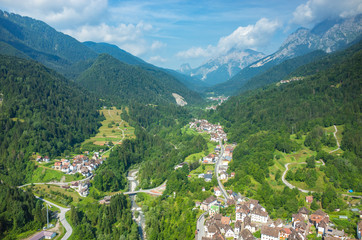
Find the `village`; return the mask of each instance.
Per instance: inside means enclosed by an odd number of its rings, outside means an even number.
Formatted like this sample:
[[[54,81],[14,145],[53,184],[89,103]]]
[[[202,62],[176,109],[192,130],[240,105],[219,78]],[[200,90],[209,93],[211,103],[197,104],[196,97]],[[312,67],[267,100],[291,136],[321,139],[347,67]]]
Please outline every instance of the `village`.
[[[52,168],[55,170],[63,172],[65,174],[74,174],[78,173],[84,176],[86,178],[78,181],[74,181],[69,185],[62,185],[62,188],[67,188],[65,189],[71,188],[78,192],[80,196],[85,197],[89,194],[90,181],[88,181],[92,178],[94,170],[97,168],[106,160],[101,157],[100,152],[94,152],[91,158],[88,157],[90,153],[87,151],[82,155],[77,155],[73,157],[71,161],[67,159],[56,160]],[[37,162],[45,162],[47,163],[51,161],[48,156],[43,157],[41,156],[37,156],[36,159]]]
[[[213,105],[205,108],[207,109],[205,110],[212,110],[210,109],[216,110],[217,106],[221,105],[224,101],[228,100],[229,97],[217,96],[219,97],[208,97],[208,99],[213,101],[217,101],[218,103],[217,105]]]
[[[283,221],[280,219],[272,220],[264,207],[256,200],[247,198],[230,190],[226,190],[228,198],[226,200],[222,189],[224,185],[214,186],[213,195],[201,202],[195,202],[195,208],[198,208],[204,212],[199,218],[197,222],[196,239],[209,240],[217,239],[218,240],[229,239],[252,240],[256,239],[267,240],[306,240],[308,235],[313,234],[318,238],[328,240],[349,239],[343,230],[336,229],[330,220],[329,215],[321,210],[318,210],[312,213],[305,207],[300,208],[298,212],[294,213],[289,221]],[[209,123],[207,120],[195,120],[190,123],[190,127],[201,133],[204,132],[210,134],[210,140],[219,143],[215,148],[213,152],[199,160],[204,164],[218,164],[217,173],[216,177],[224,182],[235,176],[235,172],[227,173],[229,163],[232,159],[234,149],[237,144],[225,145],[223,146],[221,142],[226,142],[227,138],[222,126]],[[203,178],[207,182],[211,181],[213,176],[213,171],[208,171],[207,173],[198,175],[198,178]],[[226,216],[220,214],[221,210],[232,206],[236,206],[233,210],[234,214]],[[357,226],[357,235],[361,240],[362,220]],[[305,200],[307,204],[313,203],[313,196],[306,196]],[[183,163],[175,167],[175,169],[182,167]],[[361,220],[362,218],[362,212],[359,212]],[[258,237],[254,236],[258,232]],[[202,191],[206,191],[203,187]]]
[[[227,137],[225,131],[224,133],[223,127],[219,124],[212,124],[207,121],[208,120],[203,119],[201,120],[195,119],[195,120],[189,123],[190,127],[196,129],[196,131],[201,132],[199,133],[205,132],[209,134],[210,134],[210,140],[214,142],[224,141],[225,142],[227,141]]]
[[[237,194],[230,194],[227,205],[222,205],[220,201],[216,198],[217,192],[215,190],[215,195],[208,198],[201,203],[196,202],[196,206],[200,207],[201,210],[205,211],[208,216],[204,224],[204,229],[197,229],[197,234],[203,233],[200,239],[204,240],[221,239],[229,239],[252,240],[257,238],[252,234],[260,231],[260,240],[283,240],[287,239],[296,240],[303,240],[307,239],[307,235],[315,233],[317,237],[321,237],[327,240],[349,239],[343,230],[335,229],[329,219],[329,215],[321,210],[318,210],[312,213],[305,207],[300,208],[298,212],[292,215],[291,221],[283,221],[280,219],[272,220],[264,207],[260,205],[257,200],[244,198]],[[235,216],[224,216],[219,213],[221,208],[227,207],[229,205],[235,205]],[[360,221],[357,227],[357,232],[359,232],[359,240],[361,235],[362,221]],[[312,196],[307,196],[305,201],[309,202]],[[362,217],[360,212],[360,219]]]

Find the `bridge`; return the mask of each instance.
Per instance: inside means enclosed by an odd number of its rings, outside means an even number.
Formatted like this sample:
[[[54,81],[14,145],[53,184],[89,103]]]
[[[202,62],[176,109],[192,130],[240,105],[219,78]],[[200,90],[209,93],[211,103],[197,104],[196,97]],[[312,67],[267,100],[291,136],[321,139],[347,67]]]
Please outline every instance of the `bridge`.
[[[133,195],[139,193],[145,193],[156,196],[161,196],[165,190],[166,188],[166,182],[167,182],[166,180],[163,184],[155,188],[151,189],[141,189],[136,191],[120,192],[115,193],[110,196],[113,196],[119,194],[129,195]]]

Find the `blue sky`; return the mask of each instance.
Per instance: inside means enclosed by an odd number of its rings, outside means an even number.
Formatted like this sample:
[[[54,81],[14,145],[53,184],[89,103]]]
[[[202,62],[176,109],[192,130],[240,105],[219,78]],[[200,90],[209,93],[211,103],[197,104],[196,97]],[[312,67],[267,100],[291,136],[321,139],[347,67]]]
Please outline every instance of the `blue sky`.
[[[276,51],[289,34],[299,27],[310,27],[328,17],[333,17],[337,16],[346,17],[362,12],[362,0],[252,0],[196,0],[192,1],[174,0],[130,0],[126,1],[110,0],[0,0],[0,9],[35,18],[43,21],[56,29],[72,36],[81,41],[107,42],[114,44],[127,51],[155,65],[176,69],[183,63],[188,63],[193,67],[197,67],[211,58],[225,54],[228,50],[236,48],[241,50],[249,48],[269,54]]]

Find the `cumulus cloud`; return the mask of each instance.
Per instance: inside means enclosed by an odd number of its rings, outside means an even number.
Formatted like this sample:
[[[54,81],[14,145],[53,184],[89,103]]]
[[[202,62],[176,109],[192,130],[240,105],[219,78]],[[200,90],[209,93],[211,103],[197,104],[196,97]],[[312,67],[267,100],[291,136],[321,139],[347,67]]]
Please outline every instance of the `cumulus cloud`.
[[[210,57],[212,56],[225,54],[231,49],[239,49],[256,48],[266,43],[271,37],[274,33],[281,25],[277,20],[272,21],[265,18],[261,18],[255,25],[249,25],[245,27],[241,26],[237,28],[234,32],[227,36],[220,38],[218,42],[217,46],[210,45],[205,48],[197,47],[193,47],[185,51],[177,53],[177,57],[186,58]]]
[[[47,0],[2,0],[1,2],[2,8],[18,13],[22,15],[30,16],[34,18],[42,20],[54,27],[62,29],[87,23],[89,24],[93,23],[106,14],[108,4],[108,0],[55,0],[51,1]]]
[[[151,46],[151,50],[155,50],[163,48],[167,46],[168,45],[164,43],[159,41],[154,41]]]
[[[362,13],[362,4],[361,0],[343,0],[345,1],[337,0],[309,0],[304,4],[302,4],[297,7],[293,14],[293,22],[303,26],[308,26],[319,22],[331,17],[347,17]]]
[[[117,26],[111,26],[104,23],[95,26],[87,25],[81,26],[76,29],[63,30],[65,33],[70,35],[74,37],[80,41],[86,41],[91,40],[97,42],[105,42],[112,43],[117,45],[121,48],[135,55],[140,55],[147,51],[148,47],[147,42],[144,38],[144,34],[152,30],[153,29],[152,25],[145,23],[141,22],[136,25],[132,24],[120,24]],[[156,43],[156,45],[160,45],[160,43]]]

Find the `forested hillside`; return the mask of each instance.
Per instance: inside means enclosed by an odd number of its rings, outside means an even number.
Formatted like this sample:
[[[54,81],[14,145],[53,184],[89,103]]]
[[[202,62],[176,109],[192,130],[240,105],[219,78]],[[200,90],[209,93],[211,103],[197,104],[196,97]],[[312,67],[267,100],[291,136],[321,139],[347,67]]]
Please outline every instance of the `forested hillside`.
[[[101,54],[90,68],[85,71],[77,78],[76,82],[98,95],[112,100],[114,104],[128,104],[134,102],[139,102],[147,104],[155,104],[169,102],[175,102],[172,93],[177,93],[183,97],[189,103],[201,102],[201,97],[196,93],[186,88],[185,86],[169,75],[161,71],[151,69],[147,71],[141,67],[128,65],[118,60],[107,54]]]
[[[287,79],[289,74],[293,73],[298,67],[303,66],[309,63],[314,62],[326,55],[326,53],[320,50],[298,57],[287,60],[280,64],[273,67],[265,72],[254,77],[249,80],[240,86],[238,90],[239,93],[248,91],[249,90],[255,89],[266,86],[272,83],[277,82],[284,79]]]
[[[100,106],[96,98],[75,85],[53,71],[36,62],[7,56],[0,56],[0,90],[2,101],[0,108],[0,175],[2,180],[16,185],[26,181],[25,175],[32,175],[32,166],[29,162],[29,157],[33,152],[51,156],[59,155],[66,150],[72,150],[76,144],[96,133],[101,117],[97,111]]]
[[[230,165],[230,170],[236,172],[235,180],[229,181],[227,185],[249,196],[254,196],[266,204],[275,217],[280,217],[294,211],[299,206],[291,203],[296,202],[298,193],[287,189],[283,191],[275,191],[269,186],[270,176],[270,169],[278,159],[278,152],[288,153],[297,152],[302,146],[291,140],[290,135],[297,132],[297,138],[307,134],[304,142],[305,146],[317,152],[316,160],[322,159],[326,162],[325,175],[325,180],[335,188],[358,191],[362,191],[362,182],[360,176],[362,169],[361,161],[362,153],[360,149],[362,132],[361,97],[362,82],[361,77],[362,71],[360,67],[362,63],[362,42],[344,51],[313,64],[302,67],[303,71],[297,70],[298,74],[307,73],[303,80],[277,85],[273,84],[264,90],[254,90],[232,98],[227,102],[219,107],[216,112],[211,113],[209,117],[224,124],[230,140],[240,143],[234,152],[233,161]],[[332,126],[333,124],[345,126],[342,142],[343,156],[332,155],[322,151],[322,145],[328,145],[331,141],[335,145],[334,139],[329,140],[319,128]],[[255,179],[261,186],[255,191],[249,191]],[[341,206],[336,197],[336,201],[327,209],[334,209]],[[316,181],[315,175],[310,177],[312,181]],[[279,171],[275,178],[277,179],[281,176]],[[308,168],[304,174],[310,174]],[[322,207],[327,208],[327,204]]]
[[[4,12],[0,10],[0,41],[7,46],[6,46],[0,44],[0,54],[13,54],[19,57],[26,56],[29,58],[36,60],[53,69],[54,69],[63,74],[68,74],[68,69],[73,64],[77,62],[91,59],[97,57],[97,54],[87,47],[79,42],[75,39],[56,30],[45,23],[28,17],[23,17],[16,14]],[[9,53],[8,46],[13,47],[13,52]],[[22,56],[18,56],[20,52]]]
[[[218,108],[218,116],[222,117],[229,130],[229,134],[232,140],[238,140],[250,133],[254,133],[259,130],[270,130],[283,128],[290,132],[292,128],[305,131],[311,130],[316,124],[327,126],[349,122],[356,123],[360,116],[360,109],[361,97],[360,93],[361,87],[361,52],[362,42],[333,57],[328,57],[323,61],[309,65],[314,69],[306,70],[298,70],[290,75],[303,76],[303,73],[317,72],[316,74],[305,77],[303,81],[297,81],[276,86],[272,85],[266,90],[257,90],[248,92],[239,96],[233,97],[226,103]],[[325,69],[320,72],[319,69]]]

